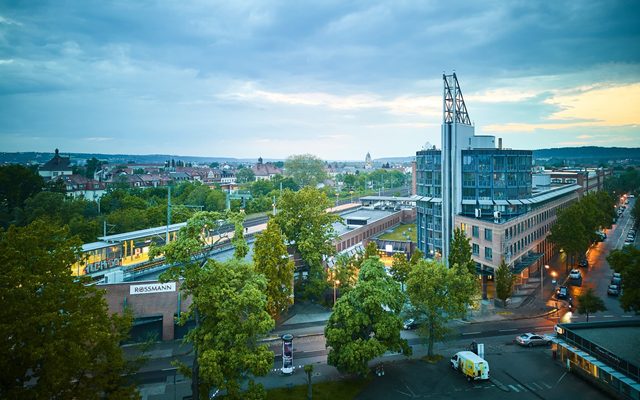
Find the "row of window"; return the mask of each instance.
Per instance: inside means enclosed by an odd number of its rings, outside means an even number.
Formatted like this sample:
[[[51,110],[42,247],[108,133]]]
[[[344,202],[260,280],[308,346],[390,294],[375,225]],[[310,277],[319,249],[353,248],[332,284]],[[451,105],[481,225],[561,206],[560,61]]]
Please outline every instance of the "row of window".
[[[490,247],[485,247],[484,250],[484,258],[488,260],[492,260],[492,248]],[[474,243],[472,245],[472,253],[475,257],[480,255],[480,247],[478,244]]]
[[[484,230],[484,239],[488,241],[492,241],[493,234],[492,229],[486,228]],[[481,237],[480,236],[480,230],[479,226],[472,225],[472,237],[477,238]]]

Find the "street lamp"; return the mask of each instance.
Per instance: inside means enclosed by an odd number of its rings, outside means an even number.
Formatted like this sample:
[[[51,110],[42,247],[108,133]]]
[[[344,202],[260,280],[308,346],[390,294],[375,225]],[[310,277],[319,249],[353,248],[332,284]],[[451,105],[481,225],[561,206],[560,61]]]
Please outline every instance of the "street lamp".
[[[334,280],[333,291],[333,304],[335,307],[336,299],[336,288],[340,283],[340,281],[338,280]]]
[[[544,269],[540,266],[541,289],[541,298],[544,302],[544,300],[543,288],[544,282],[543,272],[545,268],[546,269],[550,269],[549,265],[544,265]]]

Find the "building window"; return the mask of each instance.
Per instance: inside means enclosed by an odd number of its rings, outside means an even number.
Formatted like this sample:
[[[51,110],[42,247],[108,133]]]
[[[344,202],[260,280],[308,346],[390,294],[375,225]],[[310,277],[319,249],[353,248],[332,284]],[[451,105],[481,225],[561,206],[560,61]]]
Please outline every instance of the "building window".
[[[479,227],[477,226],[472,226],[472,236],[476,238],[480,237],[479,236]]]
[[[485,247],[485,259],[490,260],[492,260],[492,248],[488,247]]]
[[[490,241],[492,241],[492,230],[490,229],[485,228],[484,232],[484,236],[485,240]]]
[[[476,256],[479,256],[479,245],[474,243],[473,245],[472,243],[472,254]]]

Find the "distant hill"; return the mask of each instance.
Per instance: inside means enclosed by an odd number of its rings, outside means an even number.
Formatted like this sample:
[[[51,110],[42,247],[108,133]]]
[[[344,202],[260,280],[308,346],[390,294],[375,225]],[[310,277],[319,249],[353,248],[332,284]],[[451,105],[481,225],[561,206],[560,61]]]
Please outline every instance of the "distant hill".
[[[533,158],[578,159],[620,160],[627,159],[640,159],[640,148],[607,147],[589,146],[582,147],[567,147],[533,150]]]
[[[142,164],[146,163],[153,164],[160,164],[172,159],[201,164],[209,164],[213,162],[234,164],[243,163],[255,163],[258,159],[241,159],[230,157],[205,157],[155,154],[147,155],[119,154],[85,153],[73,153],[61,152],[60,154],[64,156],[70,156],[72,161],[81,164],[86,160],[94,157],[99,160],[103,160],[107,161],[111,164],[128,163],[132,162]],[[18,152],[14,153],[0,152],[0,164],[12,164],[45,163],[53,157],[54,153],[30,152]],[[276,159],[264,159],[265,162],[274,161],[281,161]]]

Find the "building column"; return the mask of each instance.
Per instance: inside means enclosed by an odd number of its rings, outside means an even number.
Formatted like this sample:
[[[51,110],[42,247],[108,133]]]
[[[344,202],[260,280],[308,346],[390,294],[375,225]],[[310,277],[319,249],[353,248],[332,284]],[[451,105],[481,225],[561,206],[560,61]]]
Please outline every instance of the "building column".
[[[162,340],[165,341],[174,340],[175,336],[174,330],[175,324],[173,309],[171,312],[167,312],[163,313],[162,328]]]

